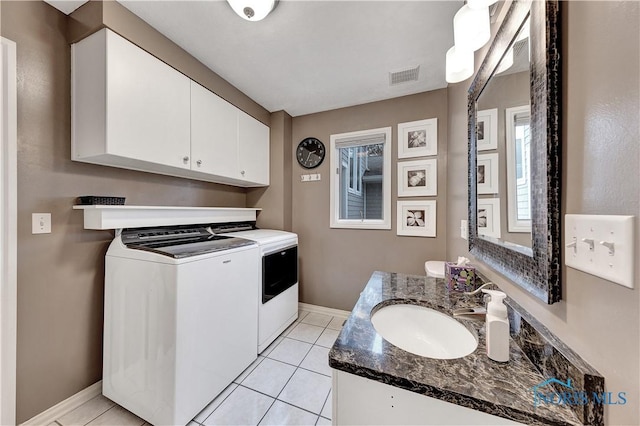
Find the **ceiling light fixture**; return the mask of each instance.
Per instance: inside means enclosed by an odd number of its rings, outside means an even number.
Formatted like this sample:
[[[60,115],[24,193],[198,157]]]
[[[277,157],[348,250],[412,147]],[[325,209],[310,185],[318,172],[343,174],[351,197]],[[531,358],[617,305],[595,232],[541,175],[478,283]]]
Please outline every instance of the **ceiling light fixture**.
[[[277,6],[278,0],[227,0],[228,3],[237,14],[244,19],[250,21],[259,21],[263,19]]]
[[[489,6],[495,3],[498,0],[467,0],[467,2],[455,15],[453,20],[454,32],[454,46],[447,51],[446,56],[446,79],[447,83],[458,83],[472,76],[474,71],[474,52],[482,47],[489,41],[491,34],[491,25],[489,11]]]
[[[469,50],[460,49],[454,46],[447,51],[446,58],[446,81],[449,83],[457,83],[465,80],[473,75],[474,69],[474,55],[473,51]]]
[[[454,45],[462,49],[476,51],[486,44],[490,38],[490,20],[488,6],[481,9],[471,9],[468,5],[464,5],[456,14],[453,21],[454,27]]]

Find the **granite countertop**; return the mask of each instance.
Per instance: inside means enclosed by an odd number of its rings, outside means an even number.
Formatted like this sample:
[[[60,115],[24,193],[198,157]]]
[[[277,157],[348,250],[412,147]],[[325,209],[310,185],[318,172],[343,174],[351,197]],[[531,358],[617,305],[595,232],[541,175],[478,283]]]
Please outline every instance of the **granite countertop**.
[[[370,320],[371,313],[374,308],[396,303],[411,303],[431,308],[449,314],[458,308],[476,306],[482,303],[482,299],[448,291],[442,279],[382,272],[374,272],[329,354],[329,363],[332,368],[398,387],[466,407],[527,424],[583,424],[576,414],[566,405],[534,405],[532,388],[546,379],[540,373],[511,338],[510,345],[510,361],[506,363],[495,362],[486,356],[485,327],[484,319],[457,319],[478,337],[478,347],[471,355],[456,359],[432,359],[412,354],[392,345],[377,334]]]

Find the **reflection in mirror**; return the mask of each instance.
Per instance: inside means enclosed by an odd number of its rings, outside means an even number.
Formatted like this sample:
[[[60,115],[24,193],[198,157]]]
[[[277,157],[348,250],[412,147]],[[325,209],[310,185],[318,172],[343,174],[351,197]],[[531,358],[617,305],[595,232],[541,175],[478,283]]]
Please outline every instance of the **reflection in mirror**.
[[[529,238],[531,231],[531,143],[530,118],[530,107],[526,105],[506,109],[506,135],[507,189],[508,233],[529,233]]]
[[[560,131],[560,51],[559,26],[561,21],[558,1],[517,0],[510,3],[501,25],[469,89],[468,105],[469,143],[469,252],[474,257],[544,302],[551,304],[561,300],[560,264],[561,254],[560,244],[561,154]]]
[[[519,250],[531,255],[532,242],[531,233],[530,124],[530,26],[527,18],[505,52],[476,102],[477,114],[476,130],[477,134],[477,180],[478,210],[477,233],[481,238]]]

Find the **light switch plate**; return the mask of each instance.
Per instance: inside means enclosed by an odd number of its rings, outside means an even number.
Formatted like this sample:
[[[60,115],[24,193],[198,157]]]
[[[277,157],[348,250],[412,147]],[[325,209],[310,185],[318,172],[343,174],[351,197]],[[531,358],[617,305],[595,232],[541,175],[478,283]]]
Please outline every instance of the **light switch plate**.
[[[468,221],[466,220],[461,220],[460,229],[460,235],[462,239],[468,240]]]
[[[634,288],[635,252],[634,216],[588,215],[566,214],[565,219],[564,243],[565,247],[565,265],[580,270],[630,288]]]
[[[32,213],[32,234],[42,234],[51,233],[51,213]]]

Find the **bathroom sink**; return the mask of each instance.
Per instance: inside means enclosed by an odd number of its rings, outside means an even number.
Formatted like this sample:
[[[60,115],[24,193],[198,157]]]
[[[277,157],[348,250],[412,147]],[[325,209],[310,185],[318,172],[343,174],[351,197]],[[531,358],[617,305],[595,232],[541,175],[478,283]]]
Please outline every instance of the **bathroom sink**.
[[[452,317],[432,309],[420,306],[408,304],[395,304],[385,306],[374,312],[371,318],[372,323],[376,331],[388,342],[408,352],[428,358],[445,359],[461,358],[471,353],[477,348],[478,342],[474,335],[463,325]]]

